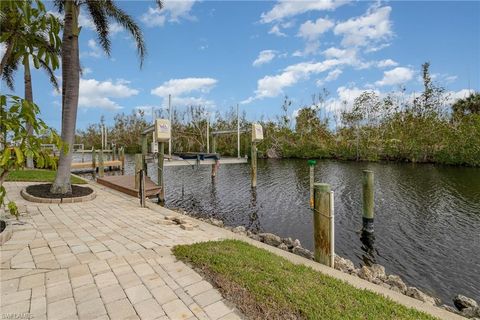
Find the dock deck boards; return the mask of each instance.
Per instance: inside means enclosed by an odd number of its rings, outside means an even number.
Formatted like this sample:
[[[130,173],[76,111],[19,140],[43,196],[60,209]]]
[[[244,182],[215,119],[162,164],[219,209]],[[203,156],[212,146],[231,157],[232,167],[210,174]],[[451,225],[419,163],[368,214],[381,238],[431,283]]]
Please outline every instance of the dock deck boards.
[[[103,178],[97,177],[97,183],[129,195],[137,197],[138,195],[138,189],[135,188],[135,177],[127,175],[121,175],[117,176],[104,176]],[[148,177],[146,177],[145,182],[145,189],[146,197],[156,197],[160,194],[161,188],[156,184]]]
[[[71,170],[79,170],[92,169],[93,171],[93,163],[91,162],[74,162],[76,163],[72,163]],[[122,161],[118,160],[111,160],[107,161],[104,161],[103,166],[104,164],[104,168],[113,167],[121,167],[122,165]],[[100,164],[97,160],[96,166],[97,168],[101,165]]]

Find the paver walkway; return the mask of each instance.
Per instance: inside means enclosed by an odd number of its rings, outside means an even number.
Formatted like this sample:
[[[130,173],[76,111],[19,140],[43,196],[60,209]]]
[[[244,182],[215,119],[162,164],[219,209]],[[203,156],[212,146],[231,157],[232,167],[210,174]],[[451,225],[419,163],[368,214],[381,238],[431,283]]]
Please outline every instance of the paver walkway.
[[[219,319],[241,319],[241,314],[224,301],[220,293],[193,270],[183,263],[176,260],[170,251],[173,245],[228,238],[230,232],[196,221],[197,227],[190,231],[184,230],[177,225],[166,225],[164,217],[175,212],[160,207],[152,209],[140,208],[136,199],[93,185],[97,193],[96,199],[89,202],[69,204],[39,204],[24,201],[19,194],[21,188],[25,187],[28,183],[11,182],[6,184],[9,195],[27,212],[21,216],[22,225],[14,225],[13,237],[0,248],[1,278],[1,309],[2,319]]]

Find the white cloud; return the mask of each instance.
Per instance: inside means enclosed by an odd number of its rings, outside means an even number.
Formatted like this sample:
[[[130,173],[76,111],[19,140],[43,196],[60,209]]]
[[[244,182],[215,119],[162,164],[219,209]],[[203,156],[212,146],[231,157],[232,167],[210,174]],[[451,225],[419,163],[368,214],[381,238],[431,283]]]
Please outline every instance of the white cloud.
[[[252,64],[254,66],[258,66],[271,62],[276,56],[277,52],[274,50],[264,50],[260,52],[257,58]]]
[[[82,76],[85,76],[93,72],[93,70],[92,69],[88,67],[84,67],[83,69],[82,67]]]
[[[317,86],[321,86],[327,82],[333,81],[337,79],[343,72],[342,70],[337,68],[329,72],[327,76],[323,79],[317,81]]]
[[[394,85],[403,84],[407,82],[412,79],[414,75],[414,71],[412,69],[404,67],[398,67],[388,71],[385,71],[382,79],[374,83],[379,86]]]
[[[279,25],[273,25],[271,29],[270,29],[268,33],[271,34],[273,34],[280,37],[286,37],[287,35],[285,33],[281,32],[280,27]]]
[[[102,55],[102,51],[94,39],[89,39],[87,43],[88,47],[92,50],[86,52],[85,54],[92,57],[96,58],[100,58]]]
[[[343,35],[342,45],[346,47],[353,46],[366,46],[388,39],[392,36],[390,17],[391,7],[387,6],[383,7],[372,6],[366,13],[366,14],[337,24],[334,29],[334,33],[337,35]]]
[[[323,34],[334,26],[334,24],[331,20],[320,18],[313,22],[310,19],[301,25],[298,32],[298,36],[311,41],[319,38],[321,34]]]
[[[257,99],[279,96],[282,93],[284,88],[292,86],[301,80],[308,79],[313,74],[324,72],[342,63],[336,59],[325,60],[325,61],[316,63],[308,62],[304,62],[292,65],[284,69],[282,73],[272,76],[266,76],[263,78],[258,80],[257,84],[257,88],[254,96],[242,101],[242,104],[247,104]]]
[[[165,82],[160,86],[156,88],[151,90],[151,94],[164,97],[170,94],[175,97],[180,95],[197,91],[199,92],[206,93],[210,91],[216,84],[218,80],[211,78],[185,78],[181,79],[172,79]]]
[[[345,0],[313,0],[309,1],[301,0],[279,0],[271,10],[265,13],[262,13],[261,18],[261,23],[270,23],[276,21],[280,21],[286,18],[288,18],[311,11],[316,11],[333,10],[349,1]]]
[[[138,90],[129,87],[129,82],[121,79],[119,79],[114,82],[110,80],[104,81],[99,81],[95,79],[80,79],[79,102],[79,107],[90,108],[100,108],[112,110],[115,110],[123,108],[117,103],[111,99],[126,98],[139,94]]]
[[[469,95],[474,93],[476,91],[472,89],[462,89],[458,91],[449,91],[447,92],[448,98],[448,102],[452,104],[457,100],[467,98]]]
[[[149,27],[159,27],[163,26],[167,22],[174,22],[178,23],[181,19],[192,20],[197,19],[190,13],[195,2],[195,0],[181,0],[179,1],[164,1],[164,6],[160,9],[157,7],[153,8],[149,7],[147,11],[141,16],[141,20]]]
[[[305,46],[304,50],[300,51],[301,50],[297,50],[291,54],[293,55],[291,56],[298,57],[304,57],[313,54],[317,53],[320,47],[320,42],[318,41],[308,41]]]
[[[377,67],[382,68],[390,67],[394,67],[398,66],[398,63],[395,61],[391,59],[386,59],[377,62]]]

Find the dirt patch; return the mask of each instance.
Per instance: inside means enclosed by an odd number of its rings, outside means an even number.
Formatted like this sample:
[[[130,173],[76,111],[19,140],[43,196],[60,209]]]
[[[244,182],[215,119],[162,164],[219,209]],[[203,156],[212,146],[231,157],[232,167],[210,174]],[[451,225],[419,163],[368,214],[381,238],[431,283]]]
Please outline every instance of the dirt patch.
[[[50,192],[51,184],[40,184],[36,185],[32,185],[27,187],[26,188],[27,193],[33,196],[41,198],[56,199],[81,197],[89,195],[93,193],[93,189],[87,187],[83,187],[75,185],[72,185],[72,193],[62,194],[53,194]]]
[[[247,319],[255,319],[262,320],[264,319],[275,320],[306,319],[299,312],[294,310],[266,305],[258,301],[249,291],[238,284],[229,280],[229,279],[210,270],[206,267],[195,268],[206,280],[214,285],[222,294],[222,296],[235,305],[237,309],[241,311],[245,315]]]

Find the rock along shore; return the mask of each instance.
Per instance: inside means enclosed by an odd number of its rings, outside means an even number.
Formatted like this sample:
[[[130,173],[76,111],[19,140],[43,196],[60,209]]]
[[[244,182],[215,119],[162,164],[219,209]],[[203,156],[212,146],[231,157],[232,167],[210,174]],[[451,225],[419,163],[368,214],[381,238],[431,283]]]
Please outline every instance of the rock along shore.
[[[468,318],[480,320],[480,306],[475,300],[459,294],[454,297],[453,302],[456,308],[450,306],[442,303],[438,298],[430,296],[414,286],[409,286],[397,275],[387,275],[383,266],[378,264],[373,264],[369,266],[362,266],[357,269],[351,260],[335,255],[334,268],[341,271],[368,281],[419,300],[434,306],[439,306],[444,309],[462,316]],[[306,258],[314,261],[314,255],[312,251],[302,247],[301,243],[298,239],[286,238],[282,238],[277,235],[270,233],[254,233],[248,230],[243,226],[232,227],[230,226],[225,226],[223,221],[215,218],[208,218],[196,217],[197,219],[231,231],[235,233],[245,235],[250,238]],[[179,214],[189,215],[188,212],[181,209],[173,209]],[[181,224],[181,219],[176,219],[175,222]]]

